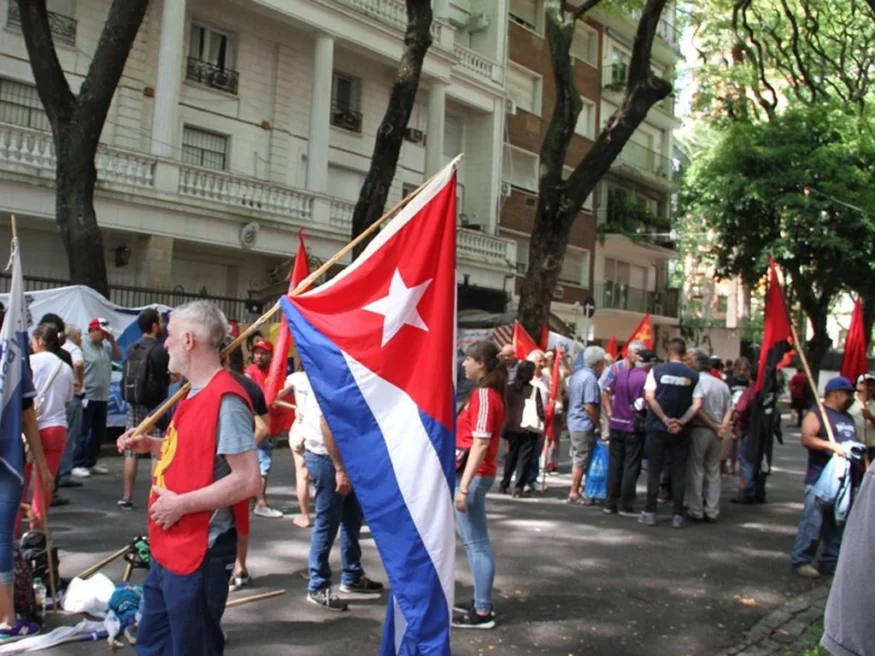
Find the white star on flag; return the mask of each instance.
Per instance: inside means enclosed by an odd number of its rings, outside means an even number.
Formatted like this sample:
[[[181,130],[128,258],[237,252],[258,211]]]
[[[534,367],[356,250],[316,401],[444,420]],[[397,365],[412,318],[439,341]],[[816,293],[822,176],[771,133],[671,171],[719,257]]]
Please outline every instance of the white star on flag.
[[[414,287],[407,287],[402,278],[397,267],[391,281],[388,295],[367,305],[362,309],[377,314],[382,315],[384,319],[381,347],[385,347],[388,342],[397,334],[404,325],[409,325],[428,332],[428,327],[417,311],[417,307],[422,297],[432,280],[430,279]]]

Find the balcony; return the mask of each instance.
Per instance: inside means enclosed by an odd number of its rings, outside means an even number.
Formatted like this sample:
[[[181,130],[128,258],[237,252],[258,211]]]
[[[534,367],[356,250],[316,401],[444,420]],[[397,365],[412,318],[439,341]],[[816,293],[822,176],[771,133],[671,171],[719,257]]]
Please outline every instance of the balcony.
[[[627,237],[633,242],[657,245],[665,248],[674,249],[675,245],[670,236],[672,227],[670,219],[654,213],[647,205],[619,198],[609,198],[608,206],[597,210],[597,230],[600,235],[617,234]]]
[[[625,62],[602,67],[602,86],[606,91],[622,94],[627,86],[629,74],[629,64]],[[675,99],[674,93],[670,95],[654,105],[656,109],[674,117]]]
[[[681,35],[681,31],[674,25],[670,23],[663,17],[661,17],[658,23],[656,34],[675,50],[679,50],[679,44]]]
[[[624,146],[620,154],[615,161],[615,165],[619,164],[629,166],[648,175],[670,182],[672,171],[671,162],[669,158],[630,140]]]
[[[514,268],[517,256],[516,250],[517,245],[515,240],[498,237],[484,233],[480,231],[467,228],[459,228],[457,235],[457,251],[459,259],[463,259],[479,264],[491,265],[510,270]]]
[[[48,11],[48,20],[52,37],[56,42],[71,45],[75,45],[77,26],[77,22],[74,18],[62,15],[54,12]],[[16,0],[8,0],[7,22],[7,26],[20,29],[21,25],[20,9]]]
[[[363,117],[362,113],[354,109],[349,105],[335,101],[333,101],[331,111],[331,125],[354,132],[361,133],[362,129],[362,121]]]
[[[356,203],[338,199],[332,199],[330,203],[329,221],[332,226],[344,232],[351,233],[353,215]]]
[[[199,83],[214,89],[237,95],[238,91],[238,87],[239,75],[237,71],[220,67],[208,62],[203,61],[192,57],[187,57],[186,79]]]
[[[475,78],[491,84],[504,85],[504,68],[492,60],[469,48],[456,44],[454,47],[454,53],[459,60],[458,67],[464,72],[469,74]]]
[[[679,294],[678,290],[665,289],[660,292],[655,292],[612,281],[606,281],[595,285],[595,298],[597,307],[606,310],[620,310],[634,312],[643,314],[648,312],[654,315],[675,318],[679,317]]]

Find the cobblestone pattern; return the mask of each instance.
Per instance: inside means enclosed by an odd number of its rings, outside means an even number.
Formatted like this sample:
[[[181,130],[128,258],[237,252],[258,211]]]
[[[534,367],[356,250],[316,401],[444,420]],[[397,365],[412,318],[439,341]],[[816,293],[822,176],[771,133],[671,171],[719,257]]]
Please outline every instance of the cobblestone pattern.
[[[714,656],[797,656],[803,652],[805,647],[805,635],[813,624],[822,625],[824,611],[830,588],[829,583],[823,583],[785,604],[765,617],[746,633],[741,642],[725,650],[719,652]]]

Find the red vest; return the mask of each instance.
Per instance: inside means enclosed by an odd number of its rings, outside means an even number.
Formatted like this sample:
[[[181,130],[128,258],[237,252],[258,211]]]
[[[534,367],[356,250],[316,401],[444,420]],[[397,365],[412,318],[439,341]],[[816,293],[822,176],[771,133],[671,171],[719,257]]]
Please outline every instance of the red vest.
[[[279,435],[290,430],[295,418],[295,414],[294,410],[280,407],[269,407],[269,437]],[[245,370],[246,375],[259,385],[264,394],[267,382],[267,373],[254,364],[250,364]],[[289,395],[281,399],[287,402],[293,403],[293,398]]]
[[[221,400],[225,394],[235,394],[251,407],[245,390],[223,369],[213,377],[206,387],[193,397],[180,401],[162,444],[159,460],[155,468],[153,484],[180,494],[207,487],[214,482],[214,470],[217,446],[217,430]],[[184,515],[177,524],[168,529],[160,528],[149,516],[148,527],[151,555],[160,564],[177,575],[186,575],[195,571],[202,562],[208,547],[209,527],[212,510]],[[153,493],[150,498],[150,507],[157,495]]]

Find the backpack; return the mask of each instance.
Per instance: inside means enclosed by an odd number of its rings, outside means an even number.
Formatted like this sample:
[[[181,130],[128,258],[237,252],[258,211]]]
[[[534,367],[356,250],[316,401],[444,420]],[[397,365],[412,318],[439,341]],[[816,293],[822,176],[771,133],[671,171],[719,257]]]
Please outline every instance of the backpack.
[[[156,406],[165,398],[160,383],[152,371],[152,365],[150,355],[153,348],[161,345],[157,342],[151,345],[142,338],[128,348],[126,359],[123,366],[122,397],[128,404],[152,408]]]

